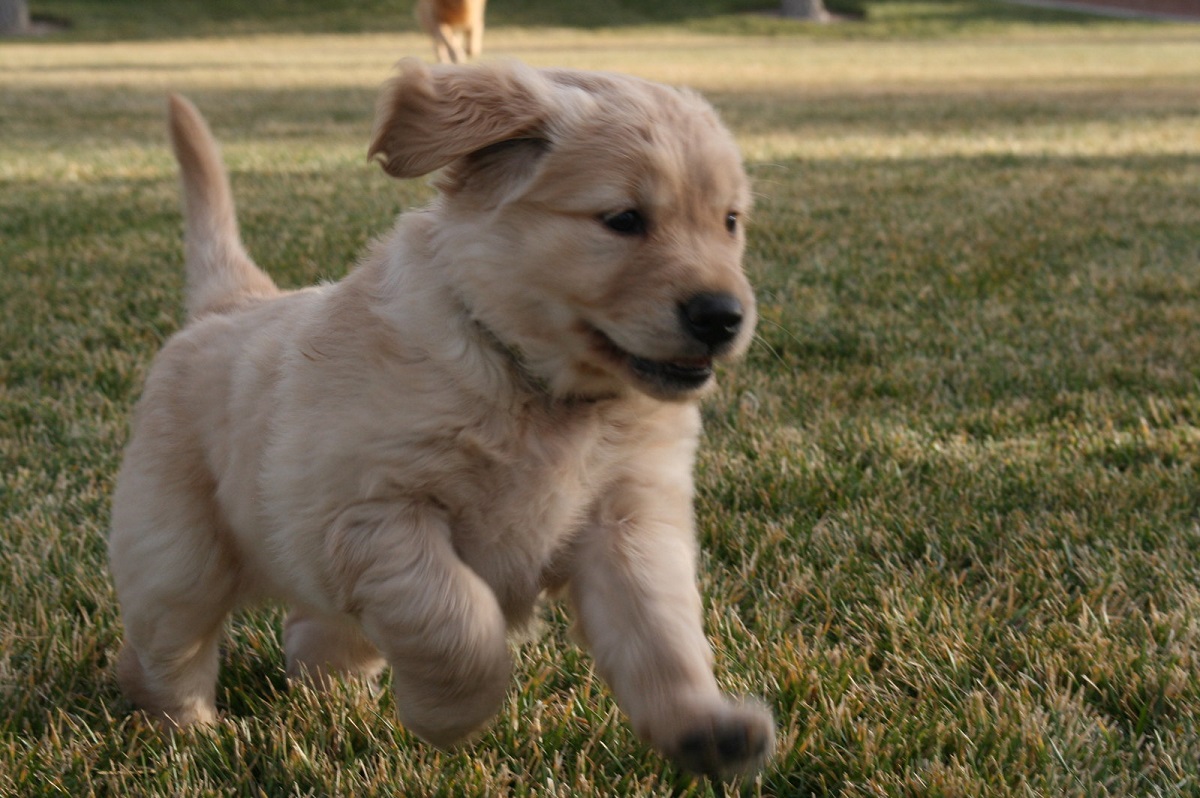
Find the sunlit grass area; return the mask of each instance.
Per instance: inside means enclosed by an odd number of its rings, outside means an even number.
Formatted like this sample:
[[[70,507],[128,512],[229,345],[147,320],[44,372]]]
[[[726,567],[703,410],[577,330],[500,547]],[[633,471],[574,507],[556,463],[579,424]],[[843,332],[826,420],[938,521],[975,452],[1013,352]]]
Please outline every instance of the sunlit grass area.
[[[994,155],[1112,156],[1145,153],[1186,155],[1195,151],[1194,104],[1195,40],[1136,29],[1123,37],[1072,31],[1051,39],[1034,29],[1029,35],[929,41],[842,42],[689,34],[667,29],[590,33],[502,29],[489,36],[489,58],[516,58],[536,64],[633,72],[655,80],[695,87],[710,96],[740,133],[747,158],[883,159]],[[29,157],[1,164],[2,174],[18,177],[64,168],[61,144],[82,141],[107,153],[118,147],[136,149],[161,136],[157,112],[167,91],[230,96],[210,111],[237,129],[252,125],[271,147],[277,137],[308,137],[327,157],[352,151],[356,159],[369,128],[373,94],[397,59],[426,53],[426,39],[413,34],[348,36],[289,36],[57,46],[11,44],[0,50],[0,66],[9,78],[6,94],[40,110],[39,116],[12,112],[3,122],[12,149],[29,148]],[[97,169],[137,169],[136,151],[124,158],[97,157]],[[288,108],[303,91],[305,110]],[[90,121],[104,124],[80,131]]]
[[[867,3],[867,20],[834,31],[731,15],[569,29],[570,19],[536,28],[515,4],[487,36],[488,57],[629,72],[702,90],[737,134],[757,188],[747,265],[758,289],[762,319],[755,347],[706,403],[698,503],[707,622],[721,681],[731,692],[763,696],[780,720],[780,752],[762,776],[725,787],[679,775],[639,744],[568,632],[569,618],[550,603],[541,638],[518,644],[514,685],[502,714],[479,742],[453,754],[428,749],[395,723],[390,698],[286,690],[275,607],[243,613],[232,626],[222,671],[219,727],[165,740],[130,713],[110,674],[120,630],[103,554],[110,492],[134,399],[151,356],[181,321],[182,262],[176,179],[163,134],[164,93],[182,90],[204,110],[225,147],[249,250],[285,286],[339,278],[396,214],[430,197],[424,181],[394,182],[365,159],[376,89],[398,58],[431,52],[406,22],[365,31],[358,16],[319,34],[319,9],[300,28],[242,21],[122,40],[138,19],[130,9],[103,42],[77,32],[52,41],[0,43],[0,608],[0,795],[199,795],[1194,795],[1200,772],[1200,43],[1195,26],[1084,22],[1025,11],[986,16],[980,3]]]

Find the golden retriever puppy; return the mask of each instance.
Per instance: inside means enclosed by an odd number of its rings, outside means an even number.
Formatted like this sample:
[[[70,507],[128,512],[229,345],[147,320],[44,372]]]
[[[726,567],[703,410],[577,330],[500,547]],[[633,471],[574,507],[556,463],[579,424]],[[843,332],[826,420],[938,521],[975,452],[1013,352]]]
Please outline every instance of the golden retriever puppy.
[[[433,40],[438,61],[444,63],[462,63],[470,57],[478,57],[482,52],[486,0],[418,0],[415,13],[421,27]]]
[[[189,323],[165,344],[146,381],[113,500],[110,558],[126,633],[117,676],[132,701],[170,726],[213,721],[219,640],[227,614],[246,601],[274,596],[291,606],[283,635],[289,674],[324,686],[332,676],[375,678],[389,664],[401,722],[433,745],[450,746],[470,736],[499,710],[511,676],[506,632],[527,622],[543,590],[565,593],[597,667],[640,736],[687,769],[718,776],[757,768],[773,746],[773,722],[766,710],[722,696],[714,679],[696,583],[692,469],[700,428],[697,400],[713,381],[714,363],[745,351],[755,322],[755,298],[740,266],[750,194],[735,143],[707,104],[696,95],[622,76],[502,65],[428,67],[408,60],[381,95],[370,153],[396,179],[439,171],[432,205],[404,215],[343,281],[283,292],[252,262],[241,244],[227,177],[211,135],[197,111],[181,97],[170,101],[170,131],[183,179]]]

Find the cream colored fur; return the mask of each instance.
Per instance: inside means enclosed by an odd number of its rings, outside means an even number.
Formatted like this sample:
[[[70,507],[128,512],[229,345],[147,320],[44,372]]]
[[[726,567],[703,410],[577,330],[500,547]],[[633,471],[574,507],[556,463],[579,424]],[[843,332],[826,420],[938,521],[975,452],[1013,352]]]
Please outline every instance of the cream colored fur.
[[[468,58],[481,56],[485,21],[486,0],[418,0],[415,13],[421,27],[433,40],[436,56],[440,63],[464,63]]]
[[[627,77],[506,65],[428,68],[409,60],[382,93],[371,152],[394,177],[412,177],[440,169],[437,198],[428,208],[404,215],[341,283],[280,292],[241,247],[226,173],[206,124],[186,99],[172,97],[169,122],[185,199],[188,324],[165,344],[147,379],[114,497],[110,556],[127,637],[118,662],[119,681],[134,703],[171,725],[214,721],[219,642],[227,614],[248,601],[273,596],[293,608],[284,634],[289,676],[324,685],[334,676],[376,677],[389,664],[401,722],[435,746],[455,745],[485,724],[501,705],[511,676],[506,634],[528,620],[540,592],[563,588],[598,668],[641,737],[686,767],[715,775],[754,769],[770,751],[774,727],[766,710],[724,698],[714,680],[696,583],[691,471],[700,429],[696,400],[708,386],[712,360],[740,355],[753,331],[754,299],[740,266],[743,241],[738,219],[750,201],[733,139],[699,97]],[[711,328],[716,309],[737,307]]]

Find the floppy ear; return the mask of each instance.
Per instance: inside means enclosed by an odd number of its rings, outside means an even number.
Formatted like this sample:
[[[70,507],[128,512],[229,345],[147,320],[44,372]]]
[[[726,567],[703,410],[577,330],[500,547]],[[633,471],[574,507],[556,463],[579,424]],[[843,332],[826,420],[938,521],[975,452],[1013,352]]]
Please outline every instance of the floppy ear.
[[[516,64],[493,64],[473,66],[441,65],[430,67],[415,58],[399,62],[400,74],[386,84],[378,103],[369,157],[380,162],[387,173],[400,179],[421,176],[494,144],[513,139],[536,139],[552,101],[553,86],[533,69]]]

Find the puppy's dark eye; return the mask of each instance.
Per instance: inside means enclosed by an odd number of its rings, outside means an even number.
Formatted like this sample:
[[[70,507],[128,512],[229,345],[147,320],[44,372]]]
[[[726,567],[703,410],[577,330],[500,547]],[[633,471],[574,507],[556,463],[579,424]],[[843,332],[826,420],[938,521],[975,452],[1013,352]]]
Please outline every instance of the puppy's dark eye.
[[[725,219],[725,227],[730,234],[736,234],[738,230],[740,219],[738,212],[729,212]]]
[[[646,222],[641,213],[634,208],[618,212],[604,215],[600,219],[607,228],[622,235],[640,235],[646,233]]]

